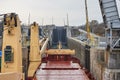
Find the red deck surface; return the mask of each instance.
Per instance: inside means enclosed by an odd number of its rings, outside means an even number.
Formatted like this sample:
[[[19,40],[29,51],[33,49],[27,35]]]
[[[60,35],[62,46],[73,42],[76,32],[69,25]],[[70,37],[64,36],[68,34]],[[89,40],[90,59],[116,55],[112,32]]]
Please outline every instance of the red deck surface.
[[[36,76],[37,80],[89,80],[89,79],[85,73],[80,67],[78,63],[72,63],[72,61],[49,61],[46,63],[42,63],[38,70],[37,69]]]

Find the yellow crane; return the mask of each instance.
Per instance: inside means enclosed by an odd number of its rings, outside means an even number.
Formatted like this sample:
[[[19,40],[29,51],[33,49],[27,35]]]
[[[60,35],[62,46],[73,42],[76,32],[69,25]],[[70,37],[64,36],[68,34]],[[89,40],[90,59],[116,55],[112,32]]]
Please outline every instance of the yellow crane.
[[[0,80],[23,80],[24,78],[22,68],[23,68],[22,65],[22,47],[21,34],[21,30],[20,21],[18,15],[14,13],[9,13],[11,14],[5,14],[4,19],[4,27],[3,38],[2,53],[2,64],[1,71],[2,73],[0,77]]]
[[[39,46],[39,28],[37,23],[35,22],[31,25],[30,30],[31,34],[30,37],[30,51],[29,60],[30,62],[28,70],[28,77],[33,77],[34,74],[37,68],[41,62],[41,58]]]
[[[90,39],[90,27],[88,17],[88,11],[87,4],[87,0],[85,0],[85,6],[86,18],[86,28],[87,34],[87,38]]]
[[[45,53],[49,39],[47,38],[41,38],[43,39],[39,40],[39,25],[35,22],[31,25],[30,30],[30,34],[31,32],[30,39],[30,49],[29,60],[30,64],[29,62],[28,74],[28,78],[31,79],[33,78],[35,73],[37,69],[41,63],[41,59],[42,59],[41,55],[44,53]]]
[[[85,0],[85,6],[86,18],[86,29],[87,33],[88,43],[89,45],[94,46],[94,38],[91,34],[90,36],[90,28],[88,16],[88,11],[87,4],[87,0]]]

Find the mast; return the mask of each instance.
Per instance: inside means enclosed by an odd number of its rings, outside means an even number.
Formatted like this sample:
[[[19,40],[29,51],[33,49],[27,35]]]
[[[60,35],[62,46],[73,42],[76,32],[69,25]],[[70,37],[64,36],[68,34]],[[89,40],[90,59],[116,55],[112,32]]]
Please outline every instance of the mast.
[[[67,26],[69,26],[69,17],[67,12]]]
[[[30,14],[29,12],[28,21],[28,27],[30,24]]]
[[[87,37],[88,38],[90,39],[90,27],[88,17],[88,11],[87,4],[87,0],[85,0],[85,6],[86,18],[86,25]]]

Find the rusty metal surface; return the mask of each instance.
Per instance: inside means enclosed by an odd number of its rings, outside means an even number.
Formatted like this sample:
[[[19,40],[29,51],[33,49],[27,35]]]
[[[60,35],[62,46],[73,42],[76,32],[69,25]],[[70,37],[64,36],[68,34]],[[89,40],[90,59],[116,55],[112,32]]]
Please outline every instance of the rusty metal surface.
[[[46,63],[42,63],[38,70],[37,69],[36,76],[37,80],[89,80],[89,79],[85,73],[80,67],[78,63],[72,63],[72,61],[49,61]]]

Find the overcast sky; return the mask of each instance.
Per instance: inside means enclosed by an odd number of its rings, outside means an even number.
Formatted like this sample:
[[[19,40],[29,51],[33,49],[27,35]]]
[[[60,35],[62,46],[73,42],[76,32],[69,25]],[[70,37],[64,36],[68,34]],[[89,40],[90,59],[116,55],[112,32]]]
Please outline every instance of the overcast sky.
[[[66,23],[66,15],[68,12],[69,18],[69,24],[72,25],[77,25],[75,26],[85,24],[85,15],[84,4],[84,0],[0,0],[0,11],[1,15],[3,13],[9,13],[14,12],[18,14],[22,23],[28,24],[28,17],[30,12],[31,24],[34,21],[38,22],[41,26],[42,22],[42,19],[44,19],[44,24],[51,24],[52,22],[52,16],[53,18],[53,23],[57,25],[64,25],[64,19]],[[98,1],[100,0],[88,0],[89,19],[90,21],[93,20],[99,20],[97,21],[102,22],[102,18],[100,9]],[[118,8],[120,14],[120,2],[119,0],[118,1],[117,0]]]

